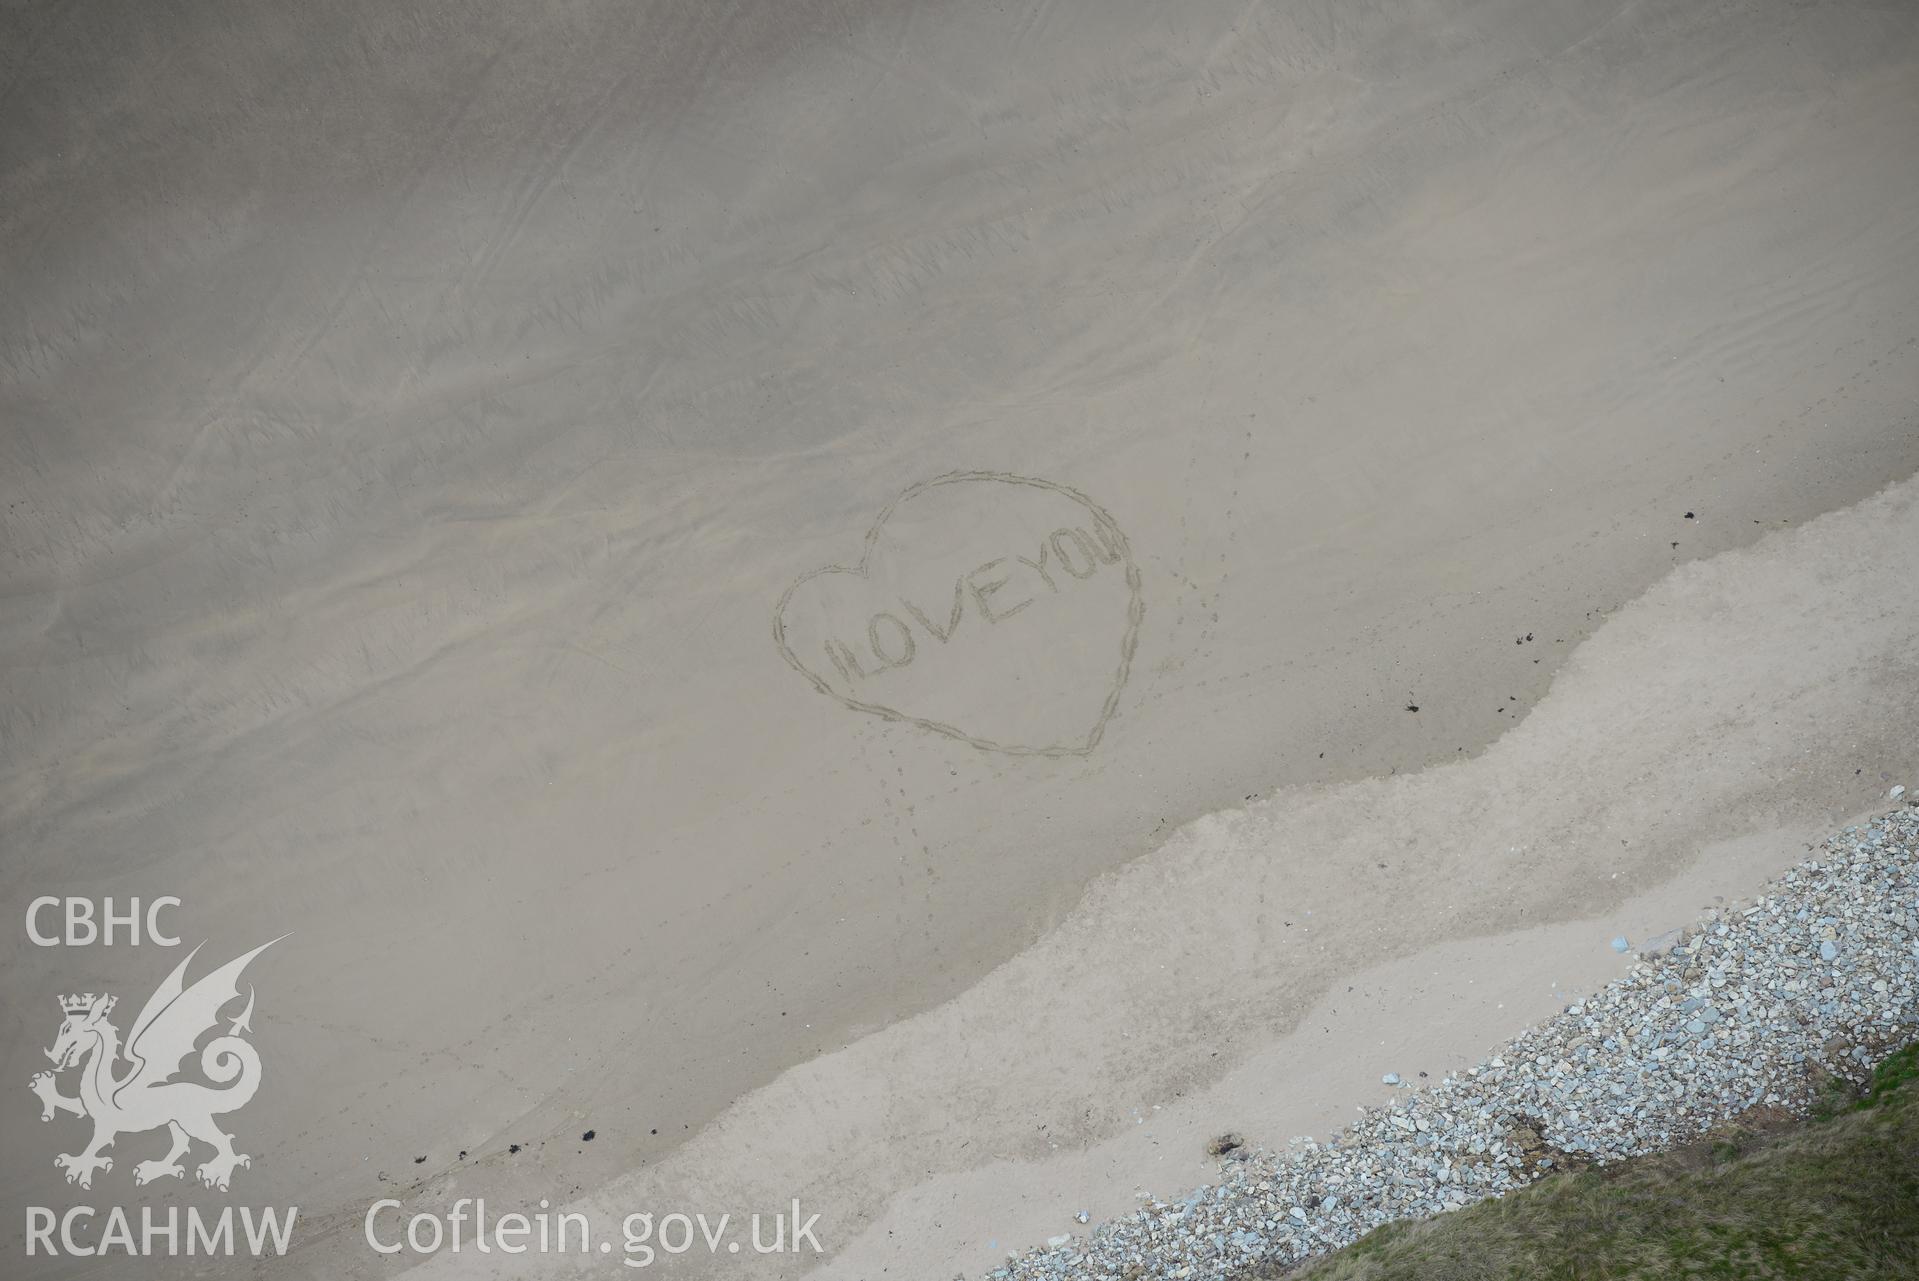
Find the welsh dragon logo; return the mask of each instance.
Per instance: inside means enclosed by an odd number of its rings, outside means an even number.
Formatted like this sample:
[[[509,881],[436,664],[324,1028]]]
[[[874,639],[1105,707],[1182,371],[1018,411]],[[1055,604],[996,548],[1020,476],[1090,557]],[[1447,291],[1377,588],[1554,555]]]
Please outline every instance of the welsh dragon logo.
[[[205,1033],[217,1030],[222,1009],[239,997],[238,979],[248,964],[278,938],[241,956],[187,986],[183,980],[199,946],[178,965],[145,1003],[122,1045],[119,1031],[108,1019],[118,998],[90,993],[61,997],[64,1019],[52,1048],[45,1051],[55,1069],[37,1073],[29,1083],[43,1103],[43,1122],[63,1112],[92,1119],[93,1138],[81,1152],[55,1157],[67,1181],[88,1189],[95,1171],[111,1171],[114,1160],[102,1153],[122,1134],[168,1128],[172,1148],[160,1159],[140,1161],[133,1169],[136,1185],[185,1174],[181,1161],[195,1140],[213,1147],[213,1156],[196,1168],[200,1182],[209,1187],[227,1191],[235,1167],[250,1166],[250,1156],[235,1151],[232,1138],[214,1120],[247,1105],[258,1088],[261,1070],[258,1052],[242,1036],[249,1031],[255,998],[249,985],[244,1010],[199,1051],[200,1070],[214,1085],[175,1079]],[[70,1097],[59,1092],[55,1073],[80,1068],[79,1093]]]

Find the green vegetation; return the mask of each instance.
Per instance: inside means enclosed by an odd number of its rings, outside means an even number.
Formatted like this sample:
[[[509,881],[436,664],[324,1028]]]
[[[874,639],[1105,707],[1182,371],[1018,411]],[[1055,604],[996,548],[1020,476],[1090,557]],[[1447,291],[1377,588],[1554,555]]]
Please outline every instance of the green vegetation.
[[[1754,1116],[1681,1150],[1598,1169],[1551,1176],[1515,1194],[1421,1223],[1387,1226],[1291,1275],[1297,1281],[1678,1281],[1685,1279],[1852,1281],[1919,1277],[1919,1044],[1883,1062],[1865,1096],[1835,1092],[1810,1120]]]

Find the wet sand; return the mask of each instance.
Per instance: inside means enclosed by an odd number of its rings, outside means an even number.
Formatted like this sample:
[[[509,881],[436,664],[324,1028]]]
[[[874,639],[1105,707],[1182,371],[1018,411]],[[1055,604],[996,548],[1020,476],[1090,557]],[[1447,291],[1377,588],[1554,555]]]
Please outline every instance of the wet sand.
[[[180,896],[179,929],[224,956],[295,929],[258,967],[263,1090],[243,1116],[247,1198],[298,1203],[315,1231],[286,1269],[372,1268],[357,1222],[370,1199],[646,1197],[724,1211],[797,1194],[820,1203],[840,1267],[971,1267],[1065,1227],[1037,1191],[1082,1170],[1085,1208],[1110,1213],[1141,1182],[1132,1111],[1184,1107],[1286,1049],[1301,1110],[1261,1112],[1279,1129],[1339,1110],[1356,1055],[1298,1040],[1307,1017],[1363,975],[1469,945],[1486,984],[1518,949],[1570,984],[1612,962],[1573,951],[1601,921],[1772,865],[1711,854],[1771,805],[1778,833],[1818,835],[1913,767],[1909,496],[1898,490],[1802,531],[1919,471],[1918,20],[1871,7],[1447,4],[1270,13],[1241,6],[829,7],[563,7],[493,15],[335,3],[288,12],[58,11],[11,18],[0,170],[0,530],[5,910],[44,894]],[[25,1081],[56,1028],[58,992],[112,988],[131,1006],[176,960],[163,949],[42,949],[4,937],[5,1071]],[[70,1135],[39,1125],[27,1094],[0,1116],[0,1228],[83,1195],[48,1174]],[[1512,1029],[1483,1009],[1430,1042],[1461,1057]],[[1157,1130],[1192,1183],[1200,1154]],[[1376,1025],[1325,1023],[1357,1048]]]

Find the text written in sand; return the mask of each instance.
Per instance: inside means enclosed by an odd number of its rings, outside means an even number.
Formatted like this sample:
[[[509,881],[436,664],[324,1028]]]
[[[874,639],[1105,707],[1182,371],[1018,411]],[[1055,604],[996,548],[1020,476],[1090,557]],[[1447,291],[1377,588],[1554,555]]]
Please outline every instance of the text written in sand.
[[[968,472],[945,475],[913,486],[883,510],[869,531],[860,564],[829,566],[804,573],[782,596],[774,617],[774,638],[784,659],[820,691],[856,710],[919,726],[987,750],[1046,755],[1084,754],[1097,745],[1116,709],[1129,672],[1143,609],[1139,575],[1127,541],[1110,515],[1083,494],[1057,483],[1004,473]]]

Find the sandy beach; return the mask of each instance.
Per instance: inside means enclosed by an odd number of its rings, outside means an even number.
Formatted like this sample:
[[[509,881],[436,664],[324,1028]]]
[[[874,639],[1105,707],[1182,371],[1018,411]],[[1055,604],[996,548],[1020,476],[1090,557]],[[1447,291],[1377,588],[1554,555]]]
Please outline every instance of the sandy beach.
[[[35,7],[0,24],[0,884],[0,1070],[19,1095],[0,1120],[0,1247],[26,1276],[185,1275],[187,1261],[23,1257],[28,1206],[297,1204],[296,1248],[231,1275],[604,1275],[601,1259],[379,1256],[361,1238],[371,1201],[747,1212],[801,1200],[820,1215],[823,1259],[662,1259],[660,1275],[953,1276],[1208,1176],[1208,1136],[1324,1133],[1377,1093],[1379,1073],[1462,1063],[1625,967],[1607,940],[1655,935],[1746,891],[1919,773],[1919,422],[1919,14],[1855,3],[1195,5],[563,4],[469,10],[335,1],[297,8]],[[71,993],[114,992],[127,1019],[196,942],[209,968],[290,931],[250,967],[260,1090],[231,1124],[252,1159],[225,1190],[131,1175],[166,1139],[128,1135],[89,1189],[60,1178],[82,1122],[43,1123],[29,1091]],[[41,897],[179,902],[165,918],[182,946],[39,945],[26,928]]]

